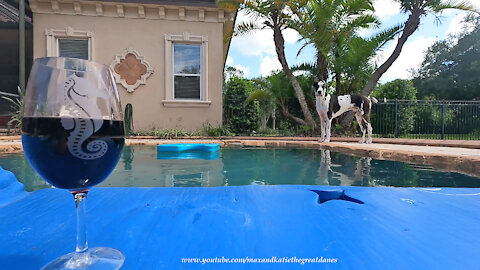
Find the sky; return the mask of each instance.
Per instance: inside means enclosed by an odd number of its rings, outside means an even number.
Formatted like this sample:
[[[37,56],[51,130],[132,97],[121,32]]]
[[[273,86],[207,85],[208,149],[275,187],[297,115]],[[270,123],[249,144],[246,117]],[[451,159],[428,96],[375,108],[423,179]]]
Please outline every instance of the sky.
[[[422,62],[426,50],[436,41],[445,39],[448,35],[458,33],[462,28],[462,21],[468,12],[453,10],[445,10],[438,18],[432,15],[422,17],[421,23],[418,29],[408,40],[404,46],[401,55],[382,77],[379,83],[385,83],[397,79],[411,79],[411,70],[419,67]],[[243,71],[246,78],[253,78],[261,76],[268,76],[273,71],[281,69],[281,65],[278,61],[274,47],[272,30],[265,29],[242,36],[233,38],[227,58],[227,66],[233,66]],[[298,41],[300,37],[295,30],[288,29],[283,32],[285,40],[285,49],[287,60],[290,66],[301,63],[314,63],[315,50],[311,47],[307,47],[297,56],[298,51],[303,44]],[[400,5],[392,0],[376,0],[374,4],[375,14],[382,23],[380,30],[393,26],[406,21],[408,16],[400,12]],[[375,58],[377,65],[381,65],[389,56],[397,43],[395,39],[385,45]],[[360,35],[368,37],[380,29],[361,30]],[[249,20],[241,10],[237,16],[237,23],[242,21]],[[476,0],[471,0],[478,10],[480,8],[480,3]]]

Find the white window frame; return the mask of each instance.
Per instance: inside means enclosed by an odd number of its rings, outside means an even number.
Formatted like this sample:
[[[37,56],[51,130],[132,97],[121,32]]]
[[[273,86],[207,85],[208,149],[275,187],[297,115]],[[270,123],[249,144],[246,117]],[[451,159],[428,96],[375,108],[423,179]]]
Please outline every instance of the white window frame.
[[[165,98],[162,102],[164,106],[169,107],[206,107],[210,106],[211,102],[208,97],[208,37],[199,35],[192,35],[186,32],[180,35],[176,34],[165,34]],[[174,62],[173,45],[174,43],[197,44],[201,44],[200,79],[200,99],[175,99],[174,96]]]
[[[203,54],[201,45],[197,43],[176,42],[175,42],[173,43],[172,44],[172,62],[173,74],[172,85],[173,93],[172,91],[173,99],[176,100],[185,100],[189,101],[202,100],[202,80],[203,82],[202,73],[203,68],[202,64]],[[196,45],[200,45],[200,74],[193,74],[175,73],[174,71],[175,63],[174,50],[175,44],[183,44]],[[175,98],[175,76],[195,77],[199,77],[200,81],[200,92],[199,94],[200,98],[198,99],[187,99]]]
[[[95,59],[94,56],[93,45],[94,39],[94,35],[93,31],[83,30],[77,30],[70,27],[63,29],[46,29],[45,33],[46,37],[46,57],[59,57],[59,52],[58,39],[72,39],[77,40],[84,39],[88,40],[88,60],[92,61]]]

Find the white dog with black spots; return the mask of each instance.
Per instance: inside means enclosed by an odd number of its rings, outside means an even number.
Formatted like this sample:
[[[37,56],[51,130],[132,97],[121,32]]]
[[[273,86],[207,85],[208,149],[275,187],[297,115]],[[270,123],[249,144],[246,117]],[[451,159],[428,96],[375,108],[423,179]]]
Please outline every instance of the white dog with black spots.
[[[328,94],[326,82],[322,81],[314,84],[316,101],[316,109],[320,119],[321,125],[321,137],[319,142],[330,142],[331,134],[331,128],[332,120],[346,112],[351,111],[355,111],[355,116],[363,135],[359,143],[365,143],[365,135],[368,134],[367,144],[372,142],[372,131],[373,131],[370,120],[371,102],[375,103],[378,101],[374,98],[367,97],[360,95],[345,95],[337,96]]]

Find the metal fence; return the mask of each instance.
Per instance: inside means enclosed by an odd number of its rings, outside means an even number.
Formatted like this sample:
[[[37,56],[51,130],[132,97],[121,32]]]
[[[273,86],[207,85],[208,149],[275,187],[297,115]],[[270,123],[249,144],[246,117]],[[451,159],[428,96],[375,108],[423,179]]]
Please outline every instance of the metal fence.
[[[422,139],[449,139],[476,140],[480,139],[480,101],[439,101],[417,100],[385,100],[373,105],[371,119],[375,137],[417,138]]]
[[[379,100],[379,102],[372,105],[371,119],[373,128],[374,137],[407,138],[430,139],[449,139],[472,140],[480,140],[480,101],[441,101],[419,100]],[[224,97],[224,124],[230,124],[233,122],[238,123],[236,128],[242,131],[238,134],[248,134],[252,129],[251,125],[255,123],[245,118],[250,118],[253,114],[252,109],[244,106],[246,97],[240,96]],[[287,100],[288,105],[290,112],[296,115],[301,115],[301,111],[298,105],[298,100],[292,98]],[[277,108],[277,122],[282,121],[282,117]],[[302,130],[298,127],[292,133]],[[314,101],[310,101],[312,107],[314,107]],[[268,127],[272,125],[270,118]],[[232,111],[232,107],[237,108]]]

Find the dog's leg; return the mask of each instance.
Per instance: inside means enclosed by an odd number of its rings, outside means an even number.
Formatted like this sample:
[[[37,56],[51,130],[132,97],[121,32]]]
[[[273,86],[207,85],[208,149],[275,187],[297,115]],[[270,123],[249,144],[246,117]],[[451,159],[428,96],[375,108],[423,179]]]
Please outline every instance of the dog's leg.
[[[325,150],[325,161],[328,166],[328,167],[330,171],[331,161],[331,157],[330,150]]]
[[[318,142],[321,143],[325,141],[325,130],[327,127],[327,123],[321,119],[320,120],[320,140],[319,138]]]
[[[366,131],[364,127],[364,120],[362,114],[359,112],[358,111],[355,115],[357,122],[358,123],[362,133],[362,139],[358,142],[360,143],[364,143],[365,141],[365,135]]]
[[[318,185],[329,185],[328,178],[329,171],[331,171],[331,163],[330,150],[320,150],[321,152],[321,160],[320,165],[318,171],[318,177],[316,181],[314,182]]]
[[[373,143],[372,142],[372,135],[373,129],[370,123],[365,120],[365,122],[367,129],[368,135],[367,144]]]
[[[320,143],[324,142],[325,138],[325,132],[326,124],[324,120],[323,122],[322,118],[320,121],[321,135],[320,139],[317,141]]]
[[[331,134],[331,129],[332,119],[327,119],[326,128],[326,137],[325,142],[330,142]]]

